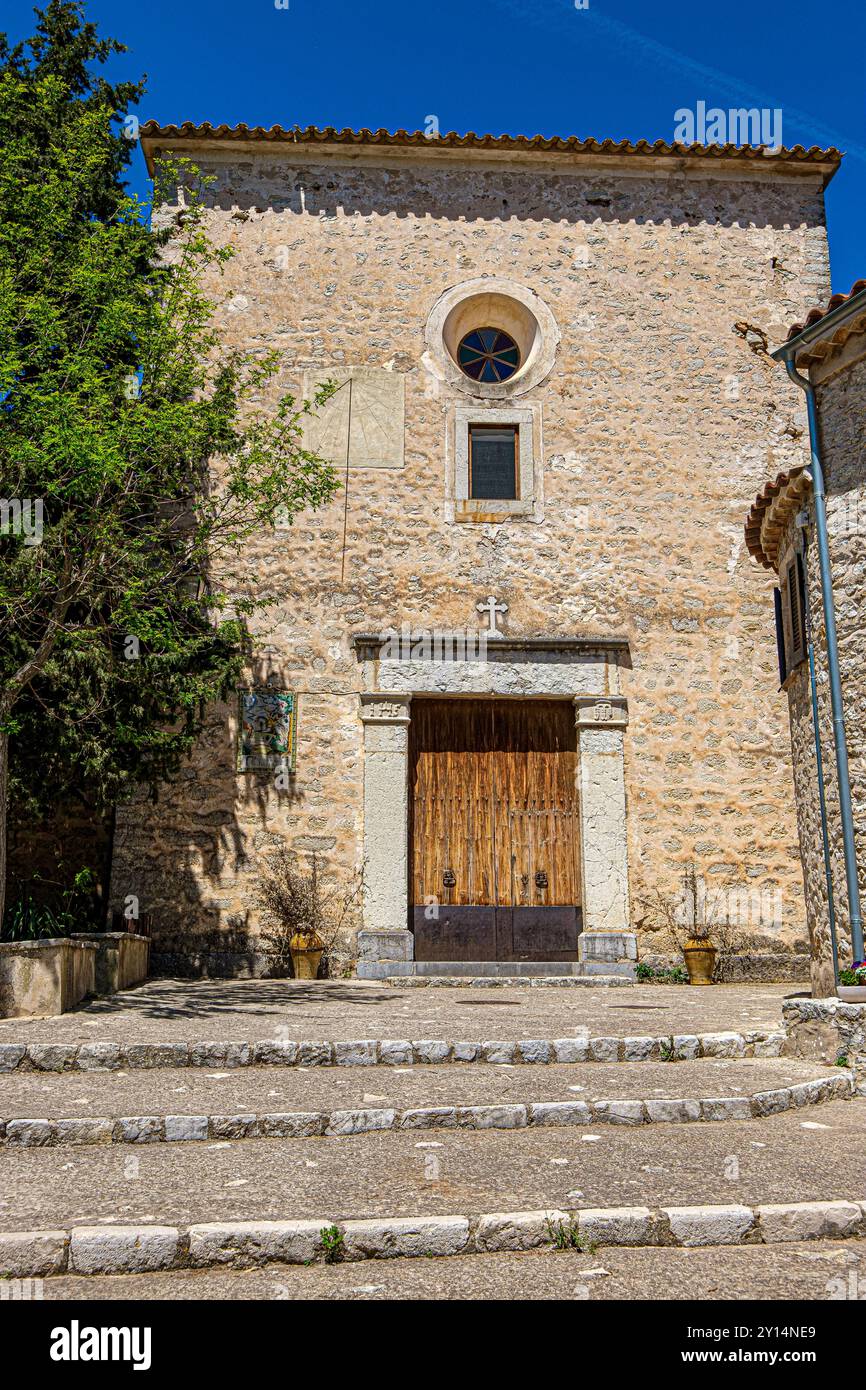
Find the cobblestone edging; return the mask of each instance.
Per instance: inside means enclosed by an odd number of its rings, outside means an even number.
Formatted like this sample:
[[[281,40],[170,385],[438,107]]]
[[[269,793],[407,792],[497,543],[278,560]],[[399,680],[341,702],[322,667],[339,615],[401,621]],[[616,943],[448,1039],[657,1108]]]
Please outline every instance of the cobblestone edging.
[[[722,1032],[693,1035],[537,1039],[467,1042],[444,1040],[353,1040],[333,1043],[322,1041],[193,1042],[142,1044],[93,1043],[75,1044],[34,1043],[30,1044],[0,1043],[0,1071],[84,1072],[187,1067],[237,1068],[254,1065],[337,1066],[403,1065],[483,1062],[487,1063],[530,1064],[676,1060],[703,1058],[780,1057],[786,1036],[783,1031],[766,1032]]]
[[[323,1232],[328,1229],[331,1247],[343,1261],[420,1256],[443,1256],[522,1251],[549,1245],[693,1247],[770,1244],[817,1239],[842,1239],[866,1235],[866,1202],[838,1200],[788,1204],[601,1208],[493,1213],[476,1216],[407,1217],[334,1222],[326,1217],[300,1221],[215,1222],[182,1227],[156,1225],[79,1227],[67,1230],[0,1233],[0,1276],[19,1278],[69,1274],[94,1275],[150,1272],[186,1268],[226,1267],[249,1268],[276,1262],[304,1264],[324,1262]]]
[[[328,1112],[289,1112],[265,1114],[134,1116],[116,1118],[22,1119],[0,1120],[0,1141],[11,1147],[201,1141],[211,1139],[230,1139],[336,1137],[383,1131],[413,1131],[437,1129],[504,1130],[610,1123],[624,1125],[740,1120],[765,1117],[783,1111],[849,1097],[855,1093],[854,1076],[842,1074],[744,1096],[694,1099],[639,1099],[586,1102],[573,1101],[463,1106],[340,1109]]]

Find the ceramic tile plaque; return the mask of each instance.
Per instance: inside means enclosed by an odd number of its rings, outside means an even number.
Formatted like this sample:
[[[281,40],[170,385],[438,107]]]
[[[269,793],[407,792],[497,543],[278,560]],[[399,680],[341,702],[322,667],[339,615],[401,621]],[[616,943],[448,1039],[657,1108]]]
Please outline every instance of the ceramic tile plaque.
[[[296,761],[297,700],[295,693],[266,687],[252,687],[239,690],[239,722],[237,772],[262,771],[277,769],[294,770]]]

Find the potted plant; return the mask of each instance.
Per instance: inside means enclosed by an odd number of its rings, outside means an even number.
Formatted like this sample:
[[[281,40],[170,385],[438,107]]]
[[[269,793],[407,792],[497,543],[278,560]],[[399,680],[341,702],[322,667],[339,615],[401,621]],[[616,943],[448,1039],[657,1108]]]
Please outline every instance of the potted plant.
[[[653,976],[659,982],[707,985],[736,977],[734,968],[747,940],[735,925],[724,917],[725,895],[717,890],[709,900],[703,878],[698,875],[695,863],[690,863],[684,869],[679,892],[655,889],[639,900],[645,914],[639,918],[638,925],[653,932],[652,949],[666,953],[647,963],[649,973],[638,968],[638,977],[647,979]],[[681,953],[685,970],[667,955],[668,951]]]
[[[682,948],[690,985],[701,986],[712,984],[717,955],[717,950],[711,940],[705,916],[703,895],[700,891],[695,867],[693,863],[686,868],[683,879],[684,890],[685,923],[688,934]]]
[[[682,948],[690,985],[699,986],[712,984],[717,954],[717,950],[711,941],[707,927],[702,924],[695,924]]]
[[[851,967],[840,970],[837,991],[837,996],[842,1000],[849,1002],[866,1003],[866,961],[853,962]]]
[[[319,859],[315,853],[311,855],[309,869],[299,865],[294,855],[284,846],[265,863],[256,899],[265,921],[260,940],[272,976],[293,976],[298,979],[315,980],[322,970],[330,972],[329,960],[363,885],[361,878],[351,890],[345,891],[338,887],[323,887]]]

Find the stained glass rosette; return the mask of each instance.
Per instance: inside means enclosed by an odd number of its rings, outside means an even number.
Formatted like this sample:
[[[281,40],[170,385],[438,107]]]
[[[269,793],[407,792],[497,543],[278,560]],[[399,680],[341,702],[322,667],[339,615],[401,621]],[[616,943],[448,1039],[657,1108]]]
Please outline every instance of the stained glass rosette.
[[[462,339],[457,350],[458,363],[464,373],[472,379],[484,384],[497,384],[508,380],[517,370],[520,364],[520,350],[515,341],[504,331],[490,327],[473,330]]]

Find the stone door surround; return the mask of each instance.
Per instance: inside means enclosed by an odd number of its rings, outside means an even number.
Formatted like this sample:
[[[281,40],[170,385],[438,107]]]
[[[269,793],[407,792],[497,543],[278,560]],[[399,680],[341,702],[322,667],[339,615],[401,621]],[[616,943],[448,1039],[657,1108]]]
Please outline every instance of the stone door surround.
[[[412,698],[491,696],[572,698],[577,732],[584,931],[580,939],[580,954],[588,969],[602,970],[605,963],[635,959],[634,935],[629,931],[630,912],[628,878],[624,757],[624,735],[628,720],[627,703],[620,689],[620,668],[629,662],[626,638],[502,639],[489,644],[485,662],[381,659],[382,638],[365,634],[353,639],[362,674],[360,714],[364,732],[364,805],[363,850],[366,888],[362,929],[359,933],[359,977],[371,978],[414,973],[414,938],[408,927],[409,858],[409,741]]]

